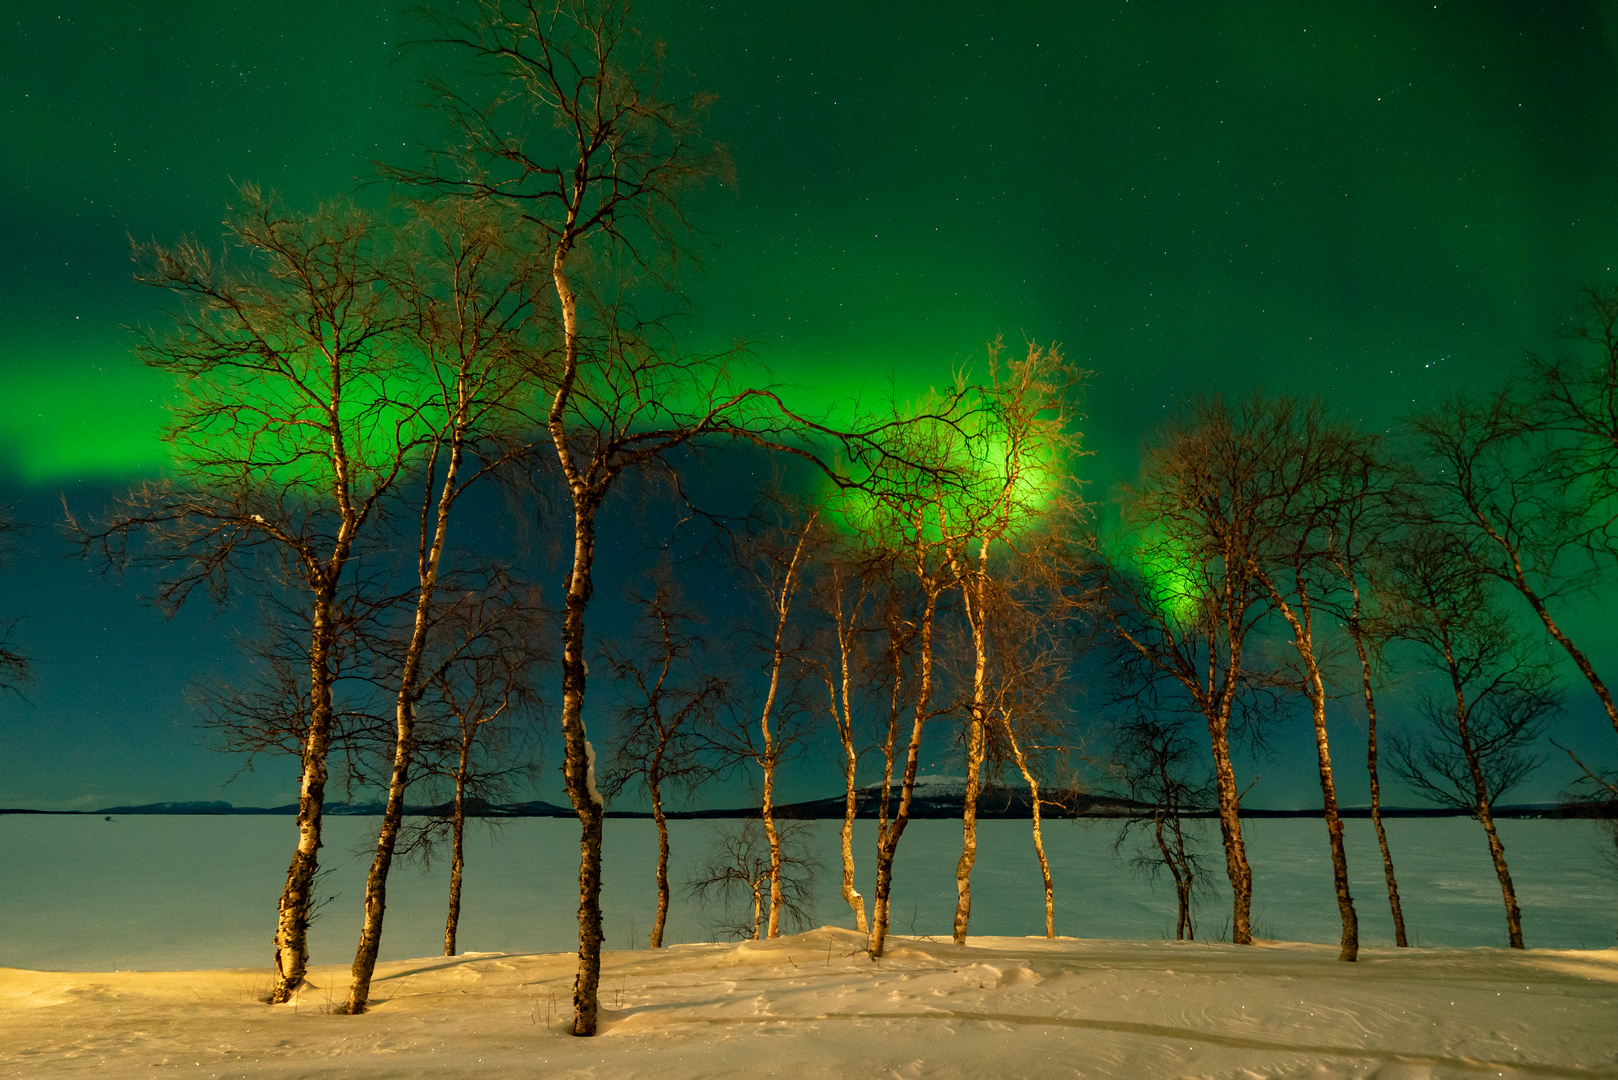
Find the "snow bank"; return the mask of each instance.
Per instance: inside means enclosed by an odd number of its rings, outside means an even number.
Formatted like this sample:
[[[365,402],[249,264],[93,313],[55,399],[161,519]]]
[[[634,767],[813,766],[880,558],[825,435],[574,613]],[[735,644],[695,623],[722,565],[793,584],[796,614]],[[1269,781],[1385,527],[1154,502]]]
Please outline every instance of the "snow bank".
[[[1367,950],[1358,964],[1340,964],[1331,946],[1272,943],[1250,948],[1200,943],[974,938],[966,948],[926,938],[891,938],[891,955],[872,964],[851,931],[828,927],[771,942],[609,953],[604,962],[602,1035],[592,1040],[566,1035],[575,958],[570,954],[480,954],[379,964],[370,1013],[350,1018],[332,1013],[346,986],[346,967],[320,967],[294,1002],[271,1008],[255,1000],[270,983],[267,970],[61,974],[0,968],[0,1075],[38,1077],[186,1075],[213,1078],[593,1077],[602,1080],[788,1075],[797,1080],[839,1077],[1618,1077],[1618,951]]]

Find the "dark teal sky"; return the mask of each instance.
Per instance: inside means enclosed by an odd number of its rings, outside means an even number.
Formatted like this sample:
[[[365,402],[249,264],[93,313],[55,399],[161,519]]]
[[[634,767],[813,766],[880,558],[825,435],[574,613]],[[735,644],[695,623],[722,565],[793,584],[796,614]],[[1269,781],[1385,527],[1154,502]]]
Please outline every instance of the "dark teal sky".
[[[707,274],[689,283],[695,343],[743,341],[810,405],[942,383],[993,334],[1058,342],[1096,372],[1087,405],[1096,495],[1131,470],[1135,445],[1164,409],[1201,390],[1324,393],[1337,409],[1378,426],[1445,391],[1495,380],[1531,348],[1544,348],[1582,283],[1614,279],[1618,241],[1618,4],[1289,3],[701,4],[664,0],[639,6],[642,23],[667,40],[671,75],[719,93],[710,130],[734,149],[740,184],[697,205]],[[215,233],[234,180],[256,180],[298,202],[339,194],[432,129],[416,81],[430,55],[397,52],[416,24],[363,4],[230,2],[14,5],[0,31],[0,488],[43,525],[63,492],[80,505],[160,466],[161,382],[132,364],[125,324],[161,320],[162,298],[131,285],[126,239]],[[83,704],[106,678],[70,642],[170,633],[181,653],[207,629],[161,628],[129,598],[55,564],[54,541],[42,532],[8,578],[6,610],[28,614],[19,639],[42,658],[32,704],[0,703],[0,743],[47,752],[75,729],[98,732],[182,717],[177,670],[131,696],[122,678],[115,716]],[[57,767],[0,775],[0,803],[42,804],[64,786],[121,800],[207,797],[229,770],[179,747],[160,783],[92,750],[71,785]],[[109,610],[101,632],[77,626],[41,589],[65,581]],[[139,648],[116,671],[142,671]]]

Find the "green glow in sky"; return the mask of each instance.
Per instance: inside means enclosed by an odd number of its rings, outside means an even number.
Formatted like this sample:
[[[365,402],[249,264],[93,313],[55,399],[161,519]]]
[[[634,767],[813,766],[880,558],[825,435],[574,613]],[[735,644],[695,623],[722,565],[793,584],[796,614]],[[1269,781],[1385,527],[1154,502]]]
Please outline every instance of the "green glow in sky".
[[[1129,471],[1139,437],[1168,405],[1200,390],[1325,393],[1341,413],[1379,426],[1423,400],[1508,367],[1529,347],[1543,347],[1582,282],[1610,278],[1618,245],[1618,78],[1610,28],[1597,8],[1253,2],[1190,7],[1149,2],[1054,5],[825,4],[784,12],[738,1],[649,0],[636,13],[667,41],[671,76],[719,93],[709,129],[735,151],[740,185],[692,205],[707,273],[686,278],[691,348],[745,344],[809,410],[941,386],[995,334],[1057,342],[1097,375],[1089,393],[1092,498]],[[198,8],[135,5],[89,14],[45,4],[16,13],[0,78],[9,136],[0,152],[0,234],[8,238],[0,301],[0,375],[14,475],[37,485],[84,473],[136,475],[161,467],[156,408],[137,374],[91,375],[115,367],[130,344],[122,325],[160,321],[164,297],[130,284],[126,235],[170,241],[186,230],[214,236],[234,181],[255,180],[299,205],[349,190],[375,159],[409,155],[412,138],[434,138],[416,83],[431,50],[396,55],[416,24],[389,9],[319,3],[224,1]]]
[[[43,485],[67,477],[117,477],[154,474],[170,464],[169,452],[160,435],[167,417],[165,403],[171,390],[167,378],[110,349],[113,356],[53,355],[42,349],[0,369],[0,475],[31,485]]]

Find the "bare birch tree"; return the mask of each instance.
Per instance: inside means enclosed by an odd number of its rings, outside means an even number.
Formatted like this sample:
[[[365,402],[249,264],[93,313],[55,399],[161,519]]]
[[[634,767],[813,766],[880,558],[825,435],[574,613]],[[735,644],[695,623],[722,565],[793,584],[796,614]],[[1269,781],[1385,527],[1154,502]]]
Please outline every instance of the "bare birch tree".
[[[103,522],[80,530],[81,544],[120,565],[134,558],[160,568],[157,603],[172,612],[201,588],[223,603],[243,579],[264,591],[287,590],[307,611],[308,720],[303,727],[297,845],[279,903],[271,1002],[287,1001],[303,980],[308,961],[306,933],[317,863],[333,716],[333,661],[339,649],[339,595],[350,575],[351,562],[418,450],[421,429],[408,403],[394,398],[394,382],[405,363],[407,315],[390,286],[399,270],[388,227],[355,209],[334,205],[309,214],[293,212],[246,185],[226,225],[226,258],[192,238],[173,246],[136,245],[139,280],[174,292],[186,304],[169,332],[147,332],[137,350],[145,363],[174,377],[181,395],[165,435],[176,460],[176,478],[136,488]]]
[[[759,819],[747,818],[736,824],[715,824],[708,856],[685,888],[701,904],[717,898],[724,913],[713,928],[720,934],[735,939],[762,940],[767,914],[773,907],[777,921],[799,931],[811,924],[815,862],[810,844],[812,837],[809,821],[781,821],[774,847],[765,839]],[[731,913],[731,905],[739,894],[750,904],[750,917],[736,918]],[[772,876],[779,878],[779,900],[771,904]]]
[[[1477,553],[1465,537],[1424,527],[1409,534],[1395,558],[1401,637],[1419,647],[1444,686],[1423,699],[1427,722],[1420,735],[1395,740],[1393,748],[1397,770],[1423,797],[1464,810],[1481,823],[1502,892],[1510,947],[1524,948],[1520,908],[1493,815],[1494,802],[1542,762],[1529,749],[1547,719],[1560,708],[1560,693],[1549,659],[1515,627],[1488,588],[1489,577],[1477,567]]]
[[[421,851],[425,858],[437,836],[447,831],[450,842],[450,875],[444,940],[446,957],[456,955],[466,859],[464,838],[468,811],[508,796],[513,782],[533,776],[538,748],[533,745],[537,715],[542,706],[537,684],[540,666],[552,659],[548,631],[550,615],[539,602],[538,591],[517,581],[497,565],[475,574],[463,573],[441,579],[428,649],[422,663],[424,677],[417,712],[427,734],[418,737],[418,753],[426,779],[449,783],[451,796],[441,816],[425,818],[400,845]]]
[[[872,630],[865,622],[870,616],[880,560],[861,556],[851,539],[834,548],[823,558],[811,584],[812,600],[830,626],[830,642],[822,644],[818,664],[827,694],[827,706],[838,736],[844,782],[844,813],[840,827],[841,895],[854,914],[856,932],[870,933],[865,899],[854,886],[853,826],[859,809],[857,778],[861,750],[855,709],[856,687],[867,680],[869,660],[864,642]]]
[[[1238,698],[1255,676],[1244,661],[1247,638],[1270,615],[1267,593],[1251,570],[1266,525],[1267,478],[1259,462],[1278,434],[1254,401],[1231,407],[1218,397],[1201,401],[1168,421],[1147,444],[1140,482],[1125,494],[1123,549],[1105,571],[1108,581],[1107,602],[1101,614],[1129,657],[1156,677],[1176,684],[1206,720],[1215,771],[1215,783],[1227,874],[1233,890],[1232,941],[1251,945],[1252,878],[1241,830],[1239,795],[1231,755],[1231,729]]]
[[[545,326],[547,309],[536,302],[544,280],[544,267],[506,243],[514,219],[494,208],[461,201],[422,209],[417,255],[398,284],[410,306],[409,336],[420,363],[414,374],[421,396],[414,410],[425,430],[419,474],[421,490],[416,536],[414,604],[397,678],[394,743],[385,805],[365,894],[365,915],[343,1012],[357,1014],[365,1010],[381,938],[386,902],[386,882],[403,815],[405,794],[415,753],[416,708],[428,678],[422,662],[432,627],[433,604],[456,503],[474,483],[525,455],[523,405],[536,388],[529,360],[537,330]]]
[[[1047,514],[1070,513],[1077,500],[1070,473],[1079,448],[1074,396],[1085,374],[1067,361],[1058,347],[1029,344],[1025,356],[1003,360],[1001,340],[989,344],[980,423],[972,427],[973,443],[958,450],[972,458],[972,483],[949,504],[940,526],[946,554],[959,587],[973,650],[972,694],[966,705],[966,756],[962,853],[957,863],[957,903],[953,924],[954,943],[965,944],[972,902],[970,879],[977,850],[976,815],[991,710],[989,613],[994,587],[991,554],[1015,549]]]
[[[1408,947],[1408,938],[1391,850],[1383,822],[1379,763],[1378,716],[1374,683],[1382,662],[1383,646],[1388,636],[1387,622],[1379,617],[1377,577],[1379,554],[1398,539],[1394,507],[1401,491],[1391,478],[1391,467],[1379,445],[1372,441],[1354,469],[1344,476],[1343,500],[1326,555],[1327,563],[1341,579],[1333,608],[1354,644],[1367,720],[1367,766],[1372,824],[1377,837],[1397,947]]]
[[[1263,526],[1264,539],[1250,554],[1252,574],[1268,593],[1271,604],[1287,625],[1301,668],[1298,681],[1310,706],[1336,898],[1341,924],[1339,961],[1355,962],[1359,947],[1358,918],[1351,894],[1326,723],[1327,688],[1322,668],[1324,653],[1315,625],[1325,597],[1338,581],[1331,562],[1332,543],[1354,498],[1358,478],[1363,475],[1367,444],[1345,425],[1328,419],[1319,401],[1300,403],[1288,398],[1262,400],[1255,398],[1250,408],[1262,414],[1273,438],[1253,446],[1269,479]]]
[[[607,662],[617,683],[627,688],[611,750],[610,765],[602,777],[602,793],[611,799],[633,784],[645,788],[658,834],[658,855],[655,872],[658,903],[648,947],[661,949],[671,894],[668,876],[669,838],[664,803],[665,788],[678,788],[689,792],[714,773],[714,764],[702,754],[704,732],[732,691],[728,680],[703,661],[707,646],[692,630],[698,616],[684,606],[679,586],[666,560],[648,574],[644,588],[631,592],[629,598],[640,610],[634,635],[624,648],[606,647]]]
[[[1134,864],[1154,876],[1166,868],[1174,882],[1177,902],[1176,940],[1195,940],[1194,910],[1197,887],[1205,872],[1200,859],[1198,829],[1188,821],[1188,813],[1200,810],[1213,796],[1213,779],[1195,780],[1196,750],[1177,716],[1132,711],[1113,725],[1110,775],[1121,784],[1125,794],[1142,809],[1129,815],[1121,826],[1114,850],[1121,848],[1137,827],[1150,826],[1153,852],[1137,854]]]
[[[732,173],[729,155],[701,134],[709,96],[698,93],[676,100],[662,96],[662,45],[640,35],[623,0],[476,0],[466,8],[435,9],[439,43],[456,50],[493,84],[481,98],[441,84],[438,95],[459,142],[430,154],[423,167],[384,169],[394,179],[454,197],[507,201],[525,222],[525,240],[549,267],[559,337],[544,361],[546,409],[542,422],[573,520],[571,569],[567,575],[562,629],[564,777],[580,825],[580,966],[575,985],[574,1034],[595,1035],[602,934],[599,896],[603,801],[595,777],[595,751],[584,728],[585,617],[592,595],[598,511],[621,475],[639,469],[671,471],[669,452],[698,440],[741,439],[801,454],[836,476],[831,457],[807,449],[806,438],[828,437],[856,475],[863,456],[883,457],[888,424],[842,434],[787,412],[773,392],[736,385],[725,358],[678,355],[661,341],[655,319],[635,314],[629,301],[647,282],[672,294],[673,270],[688,252],[685,196]]]
[[[1483,541],[1473,549],[1478,568],[1515,589],[1551,637],[1576,665],[1618,733],[1618,705],[1586,652],[1575,643],[1554,612],[1571,597],[1589,592],[1600,581],[1599,566],[1590,559],[1591,548],[1604,545],[1609,513],[1602,505],[1605,479],[1597,480],[1567,464],[1571,452],[1542,436],[1532,410],[1509,389],[1480,401],[1460,395],[1411,420],[1419,459],[1413,463],[1413,483],[1424,496],[1420,504],[1429,523],[1441,529],[1466,529]],[[1572,457],[1609,454],[1586,436]],[[1548,385],[1573,394],[1565,368],[1560,376],[1548,377]],[[1572,424],[1566,416],[1550,424]]]

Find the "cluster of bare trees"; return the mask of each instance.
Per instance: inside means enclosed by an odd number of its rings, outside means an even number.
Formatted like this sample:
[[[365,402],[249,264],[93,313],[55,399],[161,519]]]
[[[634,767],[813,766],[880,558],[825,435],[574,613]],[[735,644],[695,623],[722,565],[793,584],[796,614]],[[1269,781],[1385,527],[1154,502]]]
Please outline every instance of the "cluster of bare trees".
[[[671,896],[665,798],[727,771],[753,777],[760,795],[757,834],[733,834],[697,886],[746,891],[752,934],[775,936],[803,905],[793,826],[774,813],[780,770],[822,730],[834,736],[845,779],[841,892],[875,959],[889,930],[894,860],[912,809],[924,743],[956,743],[964,766],[954,939],[966,940],[983,783],[1013,769],[1027,789],[1045,896],[1045,934],[1056,930],[1040,813],[1072,786],[1070,660],[1078,646],[1113,642],[1128,711],[1117,776],[1140,807],[1179,896],[1179,933],[1189,937],[1198,859],[1180,818],[1205,798],[1182,720],[1205,724],[1238,942],[1252,941],[1250,882],[1232,740],[1298,699],[1311,718],[1346,961],[1359,947],[1325,715],[1342,679],[1339,638],[1354,644],[1353,689],[1367,704],[1373,807],[1400,944],[1405,941],[1392,860],[1378,815],[1375,688],[1394,642],[1450,677],[1428,700],[1429,723],[1393,747],[1402,774],[1483,821],[1519,946],[1513,890],[1489,808],[1532,764],[1529,747],[1558,703],[1552,670],[1500,604],[1509,585],[1587,677],[1618,728],[1611,696],[1553,617],[1559,600],[1589,586],[1618,548],[1611,530],[1616,296],[1595,293],[1580,333],[1608,351],[1604,364],[1546,363],[1493,402],[1459,401],[1418,420],[1405,455],[1306,402],[1262,398],[1198,403],[1155,435],[1117,533],[1095,538],[1077,490],[1075,396],[1084,376],[1056,347],[990,348],[985,368],[920,401],[836,423],[795,411],[733,356],[683,353],[666,327],[690,253],[687,197],[732,175],[729,154],[702,134],[707,96],[665,92],[661,47],[641,35],[618,0],[477,0],[432,11],[432,41],[457,71],[432,87],[452,135],[415,162],[380,166],[396,197],[382,210],[346,201],[303,213],[243,186],[220,252],[196,240],[136,246],[140,278],[180,298],[173,326],[144,335],[140,355],[183,389],[168,433],[176,468],[80,531],[87,549],[156,567],[165,609],[203,595],[265,613],[254,683],[212,690],[209,704],[229,748],[292,753],[300,762],[298,840],[278,905],[274,1001],[287,1001],[303,980],[324,806],[334,755],[348,781],[386,789],[345,1012],[364,1011],[383,931],[388,873],[399,854],[447,833],[452,869],[444,948],[455,952],[468,802],[498,795],[528,770],[542,697],[558,713],[566,788],[581,827],[575,1034],[595,1033],[600,966],[602,825],[607,796],[644,790],[660,837],[652,947],[660,947]],[[730,568],[754,598],[748,633],[716,664],[672,563],[662,561],[631,596],[640,616],[632,635],[601,654],[618,722],[600,754],[585,724],[598,528],[626,477],[651,478],[684,501],[688,449],[728,443],[796,463],[796,495],[776,498],[731,548]],[[560,598],[545,598],[469,518],[499,504],[527,513],[568,550]],[[853,820],[873,804],[878,824],[871,903],[854,888]],[[404,814],[411,791],[444,797],[442,818],[411,826]],[[1613,776],[1580,762],[1587,787],[1613,794]],[[860,788],[865,754],[880,760],[880,781]]]
[[[397,197],[381,211],[347,200],[304,213],[245,185],[226,225],[224,252],[196,240],[136,246],[140,278],[180,298],[173,326],[143,336],[142,360],[174,377],[183,394],[167,433],[176,464],[170,479],[144,486],[80,533],[84,545],[114,563],[156,567],[159,603],[172,611],[201,590],[219,603],[260,604],[268,630],[258,649],[259,682],[213,690],[210,702],[231,749],[292,751],[301,762],[298,840],[279,905],[273,1001],[286,1001],[303,981],[324,806],[334,752],[351,779],[387,788],[345,1012],[364,1010],[383,928],[388,874],[404,836],[405,798],[413,783],[453,787],[453,869],[446,947],[453,952],[460,895],[461,817],[469,787],[483,790],[523,762],[493,754],[497,728],[511,740],[539,699],[534,667],[550,650],[538,603],[506,554],[478,550],[462,512],[472,488],[504,487],[549,525],[568,519],[572,553],[560,600],[560,716],[567,790],[582,827],[575,1032],[594,1033],[600,961],[602,790],[644,779],[657,807],[663,783],[681,783],[685,735],[726,696],[718,685],[675,688],[663,681],[684,632],[661,584],[650,598],[648,652],[610,665],[638,697],[609,768],[585,730],[588,632],[600,511],[625,475],[654,475],[683,490],[675,456],[687,446],[738,441],[807,463],[837,500],[873,502],[883,557],[916,572],[926,598],[921,624],[896,608],[888,626],[896,646],[919,640],[918,689],[893,688],[894,704],[914,700],[915,729],[903,798],[885,847],[888,859],[903,827],[921,725],[933,717],[931,624],[940,593],[957,587],[976,612],[980,656],[972,740],[979,747],[990,701],[983,663],[989,544],[1025,527],[1021,502],[1061,448],[1034,430],[1064,426],[1049,377],[1072,379],[1056,353],[1034,350],[1020,372],[1037,383],[961,387],[917,407],[838,427],[792,412],[768,385],[743,380],[728,356],[691,356],[674,346],[663,320],[678,305],[675,273],[689,254],[685,197],[730,175],[729,155],[701,133],[707,96],[664,94],[661,46],[643,37],[615,0],[480,0],[430,11],[434,44],[459,68],[433,87],[452,136],[413,164],[382,164]],[[813,513],[798,528],[784,564],[766,540],[754,560],[777,614],[767,684],[752,727],[729,744],[732,757],[761,769],[770,864],[769,933],[777,932],[783,901],[781,838],[769,811],[770,778],[789,749],[803,670],[787,628],[805,587],[808,544],[825,544]],[[980,497],[985,463],[1002,469],[997,495]],[[1004,461],[979,460],[997,422]],[[981,545],[972,567],[962,561],[973,538]]]
[[[1479,820],[1500,883],[1510,945],[1522,948],[1521,918],[1492,807],[1545,760],[1534,749],[1563,705],[1554,649],[1565,651],[1610,718],[1618,719],[1606,686],[1559,618],[1567,600],[1604,586],[1612,553],[1613,403],[1618,385],[1618,291],[1590,290],[1566,333],[1576,347],[1553,363],[1533,357],[1522,375],[1492,395],[1457,395],[1390,434],[1366,433],[1330,416],[1319,402],[1254,395],[1233,404],[1218,397],[1198,402],[1164,425],[1146,446],[1140,482],[1123,496],[1123,527],[1102,542],[1100,621],[1126,672],[1116,694],[1129,708],[1118,738],[1130,763],[1120,771],[1130,790],[1151,807],[1160,860],[1181,887],[1195,875],[1175,819],[1199,781],[1168,718],[1196,716],[1206,724],[1227,873],[1234,892],[1233,939],[1251,941],[1251,873],[1243,841],[1231,737],[1239,732],[1262,742],[1265,727],[1301,696],[1312,717],[1325,822],[1342,925],[1341,960],[1356,958],[1359,922],[1349,888],[1325,713],[1333,696],[1364,699],[1372,819],[1380,846],[1397,942],[1408,943],[1393,861],[1382,820],[1376,692],[1395,664],[1412,681],[1421,717],[1391,740],[1394,769],[1416,793]],[[1615,775],[1563,748],[1578,771],[1570,797],[1612,805]],[[1181,927],[1190,925],[1182,890]]]

